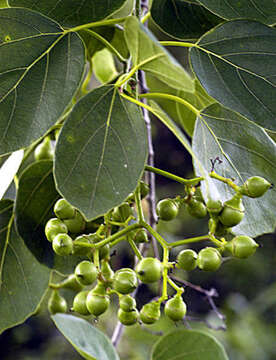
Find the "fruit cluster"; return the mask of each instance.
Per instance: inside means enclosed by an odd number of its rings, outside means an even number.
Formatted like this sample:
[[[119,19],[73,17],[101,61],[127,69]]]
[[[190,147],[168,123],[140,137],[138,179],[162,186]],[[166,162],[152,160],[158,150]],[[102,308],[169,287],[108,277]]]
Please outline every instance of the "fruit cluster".
[[[209,231],[206,236],[168,243],[149,225],[145,221],[141,201],[148,194],[148,186],[141,181],[133,194],[129,195],[125,202],[110,211],[98,221],[86,222],[81,213],[64,199],[59,199],[54,206],[56,217],[48,221],[45,228],[46,237],[51,243],[56,254],[61,256],[76,255],[86,257],[76,267],[74,273],[61,283],[49,285],[53,290],[49,302],[49,312],[54,313],[67,311],[66,301],[57,291],[62,288],[69,288],[77,291],[71,310],[82,315],[91,315],[98,317],[108,309],[111,295],[115,293],[119,301],[118,320],[125,325],[133,325],[139,321],[145,324],[152,324],[160,318],[160,307],[164,304],[164,314],[174,321],[182,320],[186,313],[186,305],[182,298],[184,288],[179,286],[171,279],[170,274],[176,268],[188,271],[198,268],[205,271],[216,271],[222,263],[222,253],[227,252],[238,259],[244,259],[254,254],[258,245],[251,237],[243,235],[231,236],[232,228],[241,222],[245,212],[242,200],[243,196],[255,198],[263,195],[271,186],[265,179],[256,176],[250,178],[241,186],[237,186],[230,180],[222,177],[212,172],[211,176],[228,184],[236,192],[231,198],[223,203],[219,200],[209,200],[205,203],[195,195],[196,191],[194,184],[185,185],[185,197],[178,196],[174,199],[164,199],[158,202],[156,212],[160,220],[169,221],[177,217],[181,204],[185,205],[190,215],[200,219],[209,213]],[[128,268],[121,268],[114,272],[110,263],[110,248],[123,240],[127,241],[139,260],[134,269]],[[138,312],[133,294],[140,282],[146,284],[159,282],[162,278],[163,286],[162,296],[146,304]],[[159,242],[163,249],[163,261],[153,257],[144,257],[139,248],[139,244],[148,241],[148,232]],[[203,240],[211,241],[215,247],[208,246],[201,249],[198,254],[192,249],[183,249],[179,252],[175,261],[169,262],[169,253],[172,248]],[[167,283],[177,292],[169,299],[167,292]],[[90,232],[93,227],[97,231]],[[136,204],[136,217],[134,209]]]

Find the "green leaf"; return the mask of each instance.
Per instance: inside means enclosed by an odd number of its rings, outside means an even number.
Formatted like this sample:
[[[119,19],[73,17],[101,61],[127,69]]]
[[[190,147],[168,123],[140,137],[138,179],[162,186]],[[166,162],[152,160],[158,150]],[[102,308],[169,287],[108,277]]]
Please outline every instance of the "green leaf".
[[[154,77],[149,74],[147,77],[147,84],[149,88],[150,92],[156,92],[174,95],[179,97],[187,101],[191,104],[197,109],[200,110],[215,102],[205,91],[200,84],[198,80],[194,80],[195,88],[194,92],[187,92],[172,88],[166,84]],[[178,102],[161,98],[155,100],[168,115],[183,128],[188,135],[192,136],[196,119],[196,115],[188,108],[184,105]]]
[[[163,47],[159,45],[158,40],[134,17],[129,17],[125,22],[125,36],[128,47],[132,57],[133,65],[140,69],[150,73],[171,86],[180,89],[190,92],[194,91],[194,85],[192,79],[184,69],[180,65]]]
[[[0,325],[0,334],[6,329],[21,323],[25,321],[30,316],[35,313],[44,294],[47,288],[50,274],[50,270],[39,264],[27,248],[21,238],[17,235],[13,225],[12,216],[13,202],[9,200],[2,200],[0,203],[0,316],[1,320]]]
[[[223,20],[207,10],[202,6],[198,4],[187,3],[182,0],[154,0],[151,9],[151,15],[156,24],[165,32],[171,36],[180,39],[197,39],[206,32],[223,21]]]
[[[126,0],[82,0],[84,1],[68,0],[64,1],[56,0],[39,1],[35,0],[9,0],[9,5],[13,7],[22,7],[37,11],[57,21],[62,25],[69,27],[99,21],[108,17],[109,17],[121,8],[125,4]]]
[[[228,178],[234,178],[236,184],[241,185],[245,180],[251,176],[259,176],[263,177],[273,184],[276,184],[276,145],[263,129],[233,111],[224,108],[218,104],[214,104],[203,110],[201,117],[197,119],[193,141],[193,150],[203,165],[208,174],[211,170],[211,159],[220,158],[223,162],[215,166],[215,170],[218,174]],[[243,200],[246,211],[243,219],[241,223],[233,228],[234,234],[242,234],[254,237],[264,233],[273,232],[275,228],[276,198],[276,189],[272,188],[261,198],[252,199],[245,196]],[[208,195],[212,198],[219,198],[224,201],[230,199],[235,192],[225,184],[217,180],[212,179],[215,189],[209,194],[207,189],[205,181],[201,183],[201,189],[206,200]]]
[[[122,98],[113,86],[103,86],[89,93],[78,102],[67,120],[59,136],[56,149],[54,172],[57,186],[59,191],[69,202],[80,210],[88,220],[98,217],[122,202],[136,187],[137,183],[143,172],[147,154],[147,145],[145,124],[138,107]]]
[[[46,238],[44,230],[46,223],[50,218],[56,217],[53,211],[53,206],[60,196],[56,190],[52,172],[53,162],[45,159],[32,164],[25,169],[19,179],[18,189],[15,207],[16,223],[17,229],[20,235],[23,239],[26,245],[38,261],[46,265],[51,268],[54,268],[64,273],[71,273],[79,258],[77,257],[62,257],[55,254],[50,243]]]
[[[249,119],[266,128],[276,130],[276,125],[275,119],[276,113],[276,102],[274,101],[276,94],[276,63],[275,59],[276,51],[276,30],[260,23],[254,21],[240,20],[223,23],[202,37],[196,46],[190,52],[192,65],[195,72],[201,83],[210,95],[227,107],[240,113]]]
[[[228,360],[228,357],[222,345],[212,336],[203,332],[195,330],[182,330],[178,329],[171,332],[160,339],[154,346],[151,356],[151,360],[177,360],[175,359],[184,360]]]
[[[72,99],[81,81],[84,69],[84,48],[82,42],[77,34],[71,33],[65,34],[58,24],[35,12],[24,9],[7,8],[0,10],[1,21],[0,26],[0,81],[1,85],[0,92],[0,132],[1,136],[0,147],[0,153],[7,153],[27,146],[40,137],[55,123]]]
[[[102,83],[106,83],[110,82],[115,79],[118,75],[118,73],[115,64],[114,58],[111,52],[106,48],[102,50],[97,52],[94,56],[92,60],[93,62],[93,70],[97,79]]]
[[[77,317],[70,315],[61,314],[57,314],[51,317],[57,327],[65,337],[72,345],[85,359],[92,360],[119,360],[119,357],[116,351],[111,342],[106,335],[93,326],[87,321]]]
[[[89,59],[98,51],[102,50],[105,46],[101,41],[97,39],[89,33],[89,31],[82,30],[79,33],[83,40],[86,46],[87,54],[87,58]],[[97,33],[99,35],[109,42],[111,42],[115,32],[115,28],[110,26],[101,26],[99,27],[95,27],[93,28],[93,32]]]
[[[260,21],[267,24],[274,24],[276,21],[276,5],[274,0],[267,0],[263,1],[253,0],[214,0],[196,0],[214,13],[224,18],[229,20],[234,19],[241,18],[256,20]]]

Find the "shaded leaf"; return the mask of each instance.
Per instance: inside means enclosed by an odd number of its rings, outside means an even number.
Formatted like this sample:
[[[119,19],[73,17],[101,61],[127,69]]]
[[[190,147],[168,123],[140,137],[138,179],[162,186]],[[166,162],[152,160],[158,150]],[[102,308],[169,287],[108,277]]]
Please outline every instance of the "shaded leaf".
[[[196,0],[214,13],[224,18],[229,20],[234,19],[241,18],[257,20],[267,24],[274,24],[276,21],[276,4],[274,0],[267,0],[263,1],[253,0],[214,0]]]
[[[13,202],[9,200],[2,200],[0,203],[0,319],[0,334],[6,329],[21,323],[25,321],[30,316],[34,314],[48,286],[48,282],[50,274],[50,270],[39,264],[27,248],[22,240],[16,233],[11,219],[13,207]]]
[[[139,67],[140,69],[150,73],[171,86],[180,89],[190,92],[194,90],[194,85],[190,76],[181,66],[163,47],[159,45],[158,40],[134,17],[129,17],[125,22],[125,38],[132,57],[133,65]]]
[[[101,50],[106,46],[101,41],[92,36],[90,32],[84,30],[79,32],[80,35],[85,43],[87,52],[87,58],[91,58],[96,52]],[[95,32],[109,42],[111,42],[115,32],[115,28],[110,26],[103,26],[99,27],[95,27],[93,28],[93,32]]]
[[[195,72],[201,83],[210,95],[229,108],[238,112],[249,119],[266,128],[276,130],[276,125],[275,119],[276,113],[276,102],[274,101],[276,94],[276,63],[275,59],[276,51],[276,30],[260,23],[253,21],[239,20],[224,23],[202,37],[196,46],[190,52],[192,65]]]
[[[84,69],[84,48],[82,42],[77,34],[71,33],[65,35],[58,24],[39,14],[25,9],[6,8],[0,10],[1,21],[0,26],[0,80],[1,84],[0,93],[0,131],[1,135],[0,146],[0,153],[7,153],[25,147],[43,135],[57,120],[71,101],[81,81]]]
[[[79,259],[78,257],[69,257],[71,256],[62,257],[55,254],[50,243],[46,238],[44,230],[46,223],[51,217],[56,217],[53,211],[53,206],[60,196],[56,190],[52,172],[52,161],[42,160],[32,164],[25,169],[19,179],[17,197],[15,206],[16,224],[18,232],[23,239],[26,245],[36,258],[40,262],[51,268],[54,268],[64,273],[71,273]]]
[[[151,9],[151,15],[156,24],[164,31],[171,36],[180,39],[197,39],[206,32],[223,21],[223,20],[212,13],[202,6],[198,4],[184,2],[183,0],[154,0]]]
[[[250,176],[259,176],[263,177],[273,184],[276,184],[276,145],[266,133],[263,129],[234,112],[224,108],[218,104],[214,104],[203,110],[201,117],[197,119],[193,141],[193,150],[203,165],[208,174],[211,170],[211,164],[210,159],[220,158],[223,162],[215,166],[215,170],[218,174],[228,178],[233,178],[239,186]],[[276,198],[276,189],[272,188],[263,197],[254,199],[244,197],[243,201],[246,209],[245,215],[241,223],[233,228],[233,232],[237,234],[242,234],[254,237],[264,233],[272,232],[275,228]],[[225,184],[213,179],[212,183],[216,186],[216,192],[214,191],[209,195],[214,198],[218,197],[224,201],[230,199],[235,192]],[[203,181],[201,187],[206,200],[208,196],[208,192]]]
[[[69,202],[80,210],[88,220],[98,217],[122,202],[135,189],[143,171],[147,155],[147,145],[145,124],[138,107],[122,98],[113,86],[104,86],[96,89],[82,98],[74,108],[63,128],[58,139],[55,158],[54,172],[58,190]]]
[[[9,0],[9,5],[15,7],[22,7],[34,10],[39,12],[55,20],[61,24],[69,27],[93,22],[99,21],[110,16],[118,10],[125,4],[126,0],[86,0],[82,1],[68,0],[64,1],[56,0],[39,1],[35,0]]]
[[[182,330],[178,329],[171,332],[160,339],[154,346],[151,356],[151,360],[172,360],[176,359],[183,360],[197,360],[201,359],[208,360],[228,360],[228,357],[222,345],[212,336],[203,332],[195,330]]]
[[[202,109],[206,107],[215,101],[207,94],[200,84],[198,80],[194,80],[195,88],[194,92],[187,92],[175,89],[162,82],[153,76],[149,75],[147,77],[147,84],[149,88],[150,92],[156,92],[169,94],[177,96],[187,101],[194,106],[198,110]],[[184,129],[189,136],[192,136],[196,119],[196,115],[189,109],[184,105],[178,102],[162,98],[158,99],[154,100],[159,104],[166,113]]]
[[[56,326],[77,351],[86,359],[91,360],[119,360],[119,357],[116,351],[111,342],[106,335],[86,321],[80,318],[71,315],[59,314],[55,314],[52,318]]]

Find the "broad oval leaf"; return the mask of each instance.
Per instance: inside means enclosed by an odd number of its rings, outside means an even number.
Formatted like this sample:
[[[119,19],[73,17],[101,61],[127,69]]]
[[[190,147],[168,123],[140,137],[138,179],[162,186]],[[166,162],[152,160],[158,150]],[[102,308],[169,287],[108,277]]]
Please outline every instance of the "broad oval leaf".
[[[129,17],[125,22],[125,37],[130,53],[132,57],[133,65],[140,69],[150,73],[171,86],[183,90],[192,92],[194,89],[194,85],[192,79],[189,75],[173,57],[159,44],[157,39],[134,17]]]
[[[18,232],[23,239],[26,245],[39,262],[64,273],[71,273],[79,259],[78,257],[69,257],[71,256],[62,257],[55,254],[50,243],[46,238],[44,230],[46,222],[52,217],[56,217],[53,211],[53,206],[60,196],[56,190],[52,172],[53,165],[52,161],[42,160],[32,164],[25,169],[19,179],[17,195],[15,207],[16,225]]]
[[[274,24],[276,21],[276,4],[274,0],[267,0],[263,1],[253,0],[214,0],[196,0],[214,13],[228,20],[240,18],[251,19],[260,21],[267,24]]]
[[[206,32],[223,21],[223,20],[199,4],[188,3],[182,0],[154,0],[151,9],[151,15],[156,24],[164,31],[173,37],[181,39],[197,39]]]
[[[228,357],[223,347],[215,337],[200,331],[194,330],[178,329],[180,330],[175,330],[164,336],[154,345],[150,360],[172,360],[176,359],[183,360],[228,360]]]
[[[99,330],[93,326],[87,321],[83,319],[70,315],[61,314],[57,314],[51,317],[57,327],[65,337],[72,345],[85,359],[90,360],[119,360],[119,357],[116,351],[111,342],[104,333]]]
[[[228,178],[233,178],[239,186],[248,178],[252,176],[259,176],[263,177],[273,184],[276,184],[276,145],[263,129],[236,113],[217,104],[214,104],[203,110],[201,116],[197,119],[193,141],[193,150],[208,174],[211,170],[211,159],[220,158],[223,163],[215,165],[215,170],[218,174]],[[275,228],[276,198],[276,189],[272,188],[261,198],[252,199],[244,196],[243,200],[246,211],[242,222],[237,226],[233,227],[232,231],[236,234],[242,234],[255,237],[264,233],[273,232]],[[207,184],[212,179],[212,184],[216,187],[217,195],[213,189],[213,193],[209,194],[206,188],[205,181],[201,183],[201,187],[205,200],[209,196],[214,198],[218,197],[224,201],[230,199],[235,192],[225,184],[207,176]]]
[[[238,112],[251,120],[264,127],[272,130],[276,130],[276,104],[275,100],[276,92],[276,30],[260,23],[254,21],[240,20],[227,22],[204,35],[190,53],[192,66],[201,83],[210,95],[227,107]]]
[[[27,146],[46,132],[57,120],[71,101],[81,81],[84,69],[84,47],[81,40],[77,34],[71,33],[65,34],[59,25],[53,21],[35,12],[29,10],[16,8],[0,9],[1,20],[0,27],[0,81],[1,85],[0,92],[0,153],[4,154]]]
[[[116,89],[112,86],[102,86],[89,93],[78,102],[67,120],[59,136],[56,149],[54,168],[54,173],[58,190],[69,202],[80,210],[88,220],[98,217],[122,202],[136,187],[137,183],[143,172],[147,154],[147,145],[145,124],[139,108],[121,97]]]
[[[24,322],[28,317],[35,313],[44,294],[47,289],[50,274],[50,270],[37,262],[25,245],[23,241],[16,233],[12,220],[13,202],[9,200],[2,200],[0,203],[0,291],[0,334],[6,329]]]
[[[9,0],[9,5],[13,7],[22,7],[34,10],[39,12],[57,21],[61,24],[67,26],[74,26],[98,21],[111,16],[125,4],[126,0],[86,0],[82,1],[70,0],[49,0],[45,1],[29,0]]]

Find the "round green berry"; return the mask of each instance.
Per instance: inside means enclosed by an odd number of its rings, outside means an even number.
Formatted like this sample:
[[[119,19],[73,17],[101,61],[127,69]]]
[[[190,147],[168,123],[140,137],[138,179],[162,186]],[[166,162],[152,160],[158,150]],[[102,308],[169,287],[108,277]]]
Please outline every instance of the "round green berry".
[[[67,234],[59,234],[57,235],[56,235],[52,243],[53,250],[54,250],[56,254],[62,256],[66,256],[72,254],[73,250],[73,241],[71,237]]]
[[[265,179],[261,177],[257,176],[254,176],[247,179],[241,188],[241,192],[242,194],[252,198],[255,198],[263,196],[270,187],[271,189],[271,184]]]
[[[82,315],[89,315],[90,313],[86,305],[86,302],[89,291],[80,291],[75,297],[73,301],[73,305],[72,310]]]
[[[162,264],[157,258],[147,257],[145,258],[144,258],[138,263],[136,267],[136,271],[138,275],[138,278],[144,283],[152,283],[157,281],[160,280],[162,273]]]
[[[195,199],[192,199],[187,205],[187,209],[189,213],[192,217],[199,218],[203,218],[207,215],[207,211],[206,207],[204,203]]]
[[[45,230],[45,234],[48,240],[48,241],[52,242],[55,236],[61,233],[68,233],[68,229],[64,222],[61,220],[57,218],[52,218],[46,223]]]
[[[54,211],[57,217],[64,220],[65,219],[70,219],[74,218],[75,214],[75,208],[68,202],[63,198],[61,199],[60,199],[56,202],[54,207]]]
[[[141,321],[145,324],[152,324],[154,323],[159,319],[161,315],[160,308],[160,304],[157,302],[152,302],[145,304],[142,308],[140,312],[140,317]]]
[[[136,243],[141,243],[148,242],[148,237],[147,233],[145,229],[140,229],[135,232],[134,233],[133,239],[135,242]]]
[[[59,294],[57,290],[53,290],[48,302],[48,309],[51,314],[62,313],[66,313],[67,311],[67,303],[65,299]]]
[[[198,253],[197,264],[200,269],[206,271],[216,271],[220,266],[222,261],[220,252],[216,249],[211,247],[207,247],[203,249]]]
[[[121,204],[121,205],[114,208],[112,214],[112,220],[113,220],[117,222],[125,222],[133,213],[132,209],[129,204],[130,203],[125,202]]]
[[[88,293],[86,301],[86,305],[89,312],[95,316],[99,316],[105,312],[108,308],[110,303],[110,299],[108,295],[106,294],[99,294],[93,290],[92,290]]]
[[[96,280],[98,273],[96,266],[92,262],[85,260],[84,260],[77,265],[75,269],[75,275],[77,280],[80,284],[85,286],[87,285],[91,285]]]
[[[53,151],[51,145],[50,137],[48,135],[36,148],[34,152],[34,153],[35,160],[52,160],[53,158]]]
[[[128,326],[134,325],[137,322],[139,314],[137,310],[138,309],[135,309],[129,312],[126,312],[124,311],[120,308],[118,311],[117,315],[118,319],[123,325]]]
[[[228,242],[225,248],[230,251],[232,255],[238,258],[243,259],[247,258],[253,255],[257,249],[258,245],[251,237],[242,235],[240,235],[235,237],[229,242]]]
[[[233,198],[225,202],[224,205],[223,209],[220,215],[219,214],[219,219],[222,224],[228,227],[232,227],[235,226],[241,222],[244,216],[244,205],[243,207],[241,196],[237,194],[233,196]]]
[[[75,214],[73,218],[64,220],[64,222],[66,225],[70,233],[78,234],[82,233],[85,228],[85,220],[79,211],[75,210]]]
[[[217,200],[209,199],[206,204],[206,207],[208,212],[213,215],[217,215],[221,212],[223,208],[223,204],[222,204],[221,200]]]
[[[166,302],[164,310],[166,316],[168,316],[171,320],[176,321],[182,320],[183,319],[185,315],[187,310],[186,305],[181,296],[179,295],[175,295],[175,296]]]
[[[194,250],[190,249],[185,249],[180,252],[177,257],[177,261],[178,267],[187,271],[190,271],[196,268],[197,264],[197,254]]]
[[[138,285],[138,280],[135,271],[129,268],[123,268],[115,272],[113,280],[113,288],[121,294],[128,294],[134,291]]]
[[[132,296],[128,295],[124,295],[119,298],[119,305],[120,309],[121,309],[125,312],[129,312],[133,311],[136,307],[136,302],[134,298]]]
[[[170,221],[175,218],[178,214],[179,210],[179,206],[177,202],[171,199],[164,199],[159,201],[156,208],[156,212],[159,218],[160,219],[166,221]]]

